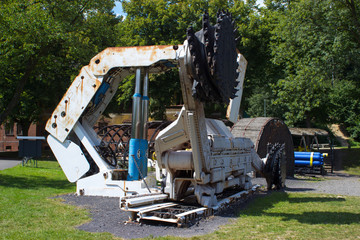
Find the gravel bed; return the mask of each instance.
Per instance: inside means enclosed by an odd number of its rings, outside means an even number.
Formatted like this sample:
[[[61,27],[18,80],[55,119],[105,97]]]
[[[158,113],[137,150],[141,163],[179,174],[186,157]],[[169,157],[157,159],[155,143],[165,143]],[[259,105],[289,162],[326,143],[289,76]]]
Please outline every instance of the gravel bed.
[[[298,176],[293,179],[286,179],[286,185],[285,192],[302,192],[323,193],[339,195],[360,196],[360,178],[357,176],[352,176],[344,174],[338,173],[336,174],[329,174],[324,177],[318,175],[314,176],[308,176],[310,175],[302,176]],[[252,181],[255,184],[266,185],[265,179],[261,178],[257,178]]]
[[[260,194],[254,195],[243,201],[240,201],[228,209],[224,210],[220,213],[210,217],[201,220],[197,223],[187,228],[179,228],[172,224],[149,222],[145,224],[133,223],[125,223],[129,218],[126,212],[119,209],[119,198],[109,197],[87,196],[78,196],[74,194],[60,195],[59,198],[64,199],[66,203],[86,208],[90,210],[92,221],[79,226],[78,229],[91,232],[109,232],[115,235],[126,239],[135,238],[154,237],[171,235],[172,236],[189,237],[199,235],[203,235],[215,231],[220,226],[226,224],[235,219],[240,210],[244,208],[248,202],[249,202]]]
[[[90,210],[92,221],[79,226],[78,228],[85,231],[94,232],[109,232],[116,236],[121,237],[125,239],[163,236],[169,235],[174,236],[188,237],[206,234],[215,231],[219,226],[227,224],[236,218],[237,214],[250,202],[255,198],[265,194],[263,191],[252,196],[245,201],[236,203],[229,208],[211,217],[205,219],[201,219],[198,223],[186,228],[178,228],[173,225],[167,225],[163,223],[148,223],[144,224],[132,223],[125,223],[128,219],[127,213],[119,209],[119,198],[84,196],[77,196],[73,194],[63,195],[58,197],[65,200],[66,203],[86,208]],[[343,195],[360,196],[360,178],[356,177],[340,175],[332,175],[325,177],[300,177],[293,179],[287,179],[285,192],[302,192],[325,193]],[[266,185],[265,180],[260,178],[253,179],[254,184]]]

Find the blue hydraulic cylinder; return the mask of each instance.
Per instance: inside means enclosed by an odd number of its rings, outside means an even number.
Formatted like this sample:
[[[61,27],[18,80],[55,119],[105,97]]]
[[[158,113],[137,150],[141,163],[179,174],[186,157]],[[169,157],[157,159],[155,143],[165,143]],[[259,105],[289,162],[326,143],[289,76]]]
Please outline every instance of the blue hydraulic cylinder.
[[[143,139],[130,139],[129,148],[129,164],[127,180],[131,181],[136,180],[138,180],[146,177],[147,175],[147,152],[148,144],[147,140]]]
[[[146,86],[146,91],[143,92],[147,94],[143,97],[140,93],[141,79],[141,69],[136,69],[135,93],[133,96],[132,126],[131,138],[129,144],[129,154],[128,171],[128,175],[127,180],[131,181],[143,179],[147,176],[147,154],[148,144],[147,140],[143,135],[144,133],[145,123],[147,119],[144,115],[144,110],[147,114],[147,107],[144,106],[144,102],[148,103],[147,90],[147,83],[143,85],[145,89]],[[147,73],[146,78],[147,80]]]
[[[95,105],[98,105],[101,101],[105,95],[105,94],[109,88],[110,87],[109,83],[108,83],[105,82],[101,84],[98,90],[92,100]]]
[[[315,166],[321,166],[324,164],[323,160],[325,159],[323,158],[327,156],[327,153],[313,152],[294,152],[295,164],[295,165],[310,166],[310,167]]]

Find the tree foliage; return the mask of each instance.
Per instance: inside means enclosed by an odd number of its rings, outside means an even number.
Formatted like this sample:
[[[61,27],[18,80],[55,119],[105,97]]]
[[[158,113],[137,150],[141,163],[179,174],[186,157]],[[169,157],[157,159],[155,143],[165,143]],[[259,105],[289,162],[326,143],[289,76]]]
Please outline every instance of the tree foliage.
[[[232,14],[238,28],[240,39],[237,46],[248,62],[244,87],[244,98],[241,108],[252,116],[262,116],[264,112],[264,100],[266,104],[266,115],[283,118],[289,124],[295,126],[309,126],[330,123],[343,123],[355,138],[360,138],[360,106],[359,95],[360,83],[359,78],[360,60],[360,2],[352,0],[264,0],[265,7],[259,7],[255,0],[240,1],[210,0],[126,0],[121,1],[126,16],[120,20],[111,11],[114,5],[114,0],[97,1],[92,0],[59,1],[39,0],[5,0],[0,2],[0,75],[2,79],[0,83],[0,123],[7,119],[23,123],[41,120],[42,114],[52,110],[82,66],[88,63],[91,57],[108,46],[124,46],[182,44],[186,37],[186,29],[191,25],[196,31],[201,29],[202,14],[207,10],[214,25],[216,13],[219,9],[228,9]],[[150,79],[150,109],[154,118],[164,119],[165,108],[170,105],[180,103],[181,94],[176,69],[165,75],[153,75]],[[123,109],[130,109],[134,85],[133,76],[123,81],[116,98],[118,104]],[[217,110],[224,106],[206,106],[210,111]]]
[[[119,22],[111,11],[114,5],[114,1],[108,0],[99,2],[94,0],[59,1],[37,0],[19,0],[11,1],[5,0],[0,2],[0,62],[2,66],[0,73],[3,79],[0,83],[0,111],[0,125],[5,119],[21,122],[28,127],[31,122],[42,120],[42,114],[52,111],[69,85],[71,79],[78,71],[82,65],[86,64],[93,55],[109,45],[114,45],[114,26]]]
[[[359,5],[353,1],[336,1],[332,0],[312,1],[299,0],[287,5],[281,4],[281,10],[272,11],[278,22],[272,31],[270,47],[272,51],[272,59],[273,63],[283,68],[283,77],[278,79],[273,88],[276,94],[276,103],[283,106],[285,110],[284,117],[290,125],[303,125],[310,126],[317,123],[337,122],[344,123],[354,132],[355,123],[352,115],[358,115],[357,98],[356,88],[350,89],[348,84],[358,87],[359,47],[359,33],[357,12]],[[352,103],[346,110],[339,108],[343,99],[342,94],[346,95]],[[268,1],[269,5],[276,1]],[[353,120],[347,119],[351,116]]]

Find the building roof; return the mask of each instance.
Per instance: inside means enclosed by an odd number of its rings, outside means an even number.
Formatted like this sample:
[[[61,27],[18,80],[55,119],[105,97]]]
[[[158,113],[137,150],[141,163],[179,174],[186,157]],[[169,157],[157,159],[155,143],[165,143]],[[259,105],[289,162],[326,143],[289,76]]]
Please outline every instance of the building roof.
[[[296,136],[327,136],[329,135],[327,131],[322,129],[312,128],[289,128],[291,135]]]

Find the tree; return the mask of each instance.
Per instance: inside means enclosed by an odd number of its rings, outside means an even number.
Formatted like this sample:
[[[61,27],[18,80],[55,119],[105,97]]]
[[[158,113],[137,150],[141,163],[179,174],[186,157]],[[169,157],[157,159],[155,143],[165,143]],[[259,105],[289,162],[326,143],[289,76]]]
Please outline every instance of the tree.
[[[94,0],[60,1],[36,0],[21,0],[11,1],[5,0],[0,2],[0,63],[2,67],[0,73],[3,79],[0,84],[1,93],[0,98],[0,125],[5,120],[11,118],[16,121],[27,121],[28,126],[30,122],[40,120],[40,114],[54,109],[65,90],[82,65],[87,64],[92,56],[107,46],[115,44],[114,27],[119,21],[111,11],[114,5],[114,0],[108,0],[99,2]],[[38,111],[34,115],[34,105]]]
[[[278,24],[274,29],[271,46],[274,63],[283,68],[284,76],[277,81],[273,86],[277,97],[275,103],[284,107],[287,111],[285,117],[288,123],[292,125],[304,123],[309,128],[312,121],[323,122],[327,121],[328,92],[330,85],[331,74],[332,70],[328,67],[334,58],[334,40],[330,23],[331,16],[332,12],[329,8],[329,1],[291,1],[291,8],[287,8],[277,12]]]

